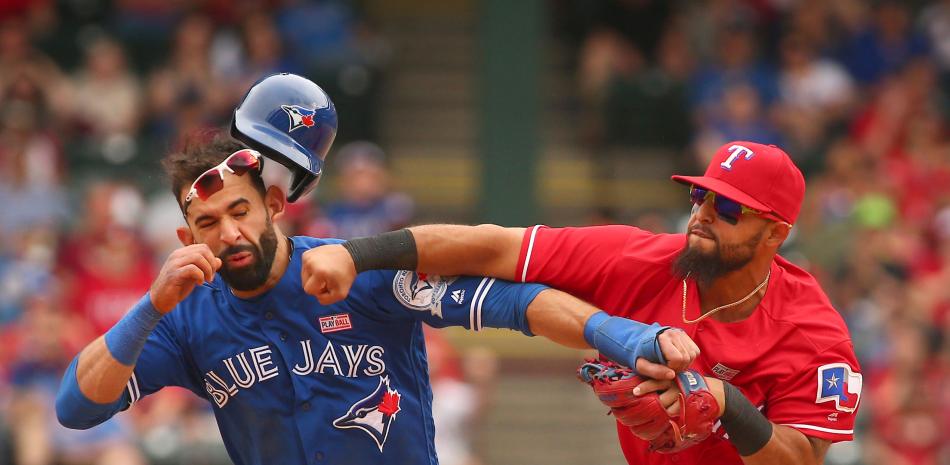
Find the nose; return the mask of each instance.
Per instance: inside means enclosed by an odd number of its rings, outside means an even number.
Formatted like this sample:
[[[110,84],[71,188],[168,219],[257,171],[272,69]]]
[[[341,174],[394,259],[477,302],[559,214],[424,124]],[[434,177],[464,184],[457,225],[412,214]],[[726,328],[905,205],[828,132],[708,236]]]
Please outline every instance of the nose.
[[[219,231],[220,235],[220,239],[224,244],[231,245],[238,244],[242,236],[238,226],[237,222],[230,218],[226,217],[221,220]]]
[[[710,224],[716,220],[716,213],[712,199],[705,201],[700,205],[694,205],[694,215],[696,220],[704,224]]]

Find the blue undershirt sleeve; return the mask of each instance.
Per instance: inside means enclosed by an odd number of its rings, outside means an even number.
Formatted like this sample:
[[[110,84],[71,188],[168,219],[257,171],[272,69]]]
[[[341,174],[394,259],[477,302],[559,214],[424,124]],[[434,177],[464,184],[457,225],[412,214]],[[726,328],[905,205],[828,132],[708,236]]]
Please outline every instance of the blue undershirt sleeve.
[[[75,429],[87,429],[107,420],[120,411],[126,409],[143,397],[171,385],[184,387],[203,397],[208,397],[180,342],[171,313],[162,318],[151,305],[148,293],[105,336],[106,346],[114,358],[121,363],[135,366],[133,373],[126,385],[126,389],[116,402],[105,404],[95,403],[83,394],[78,385],[77,370],[79,355],[75,357],[64,375],[56,400],[57,417],[64,426]]]
[[[114,402],[107,404],[100,404],[92,401],[82,393],[78,384],[76,372],[79,356],[77,355],[67,369],[57,395],[55,408],[58,420],[63,426],[73,429],[87,429],[106,421],[122,409],[124,405],[128,405],[128,397],[126,392]]]

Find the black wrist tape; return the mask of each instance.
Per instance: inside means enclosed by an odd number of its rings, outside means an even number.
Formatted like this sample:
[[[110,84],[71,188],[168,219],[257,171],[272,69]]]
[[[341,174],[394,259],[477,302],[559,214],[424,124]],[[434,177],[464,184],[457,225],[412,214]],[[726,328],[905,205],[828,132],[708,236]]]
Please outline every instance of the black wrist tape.
[[[725,409],[720,419],[722,424],[729,436],[729,440],[737,449],[741,456],[749,456],[761,450],[769,441],[772,435],[773,425],[742,393],[739,389],[727,382],[723,382],[725,402]]]
[[[351,254],[357,273],[369,270],[416,270],[418,261],[416,245],[413,235],[407,228],[401,230],[379,234],[374,236],[352,239],[342,244]]]

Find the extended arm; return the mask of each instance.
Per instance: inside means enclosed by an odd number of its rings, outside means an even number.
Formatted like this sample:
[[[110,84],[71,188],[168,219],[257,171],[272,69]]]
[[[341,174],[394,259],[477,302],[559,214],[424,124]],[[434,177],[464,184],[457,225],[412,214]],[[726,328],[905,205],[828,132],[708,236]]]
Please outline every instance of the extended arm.
[[[401,319],[407,316],[435,327],[460,326],[476,331],[486,328],[502,328],[545,337],[559,344],[575,348],[594,348],[609,358],[665,379],[673,376],[673,370],[684,369],[700,351],[685,333],[655,324],[647,324],[624,318],[611,316],[587,303],[564,292],[536,284],[519,284],[488,277],[449,277],[402,270],[397,272],[377,271],[364,274],[350,293],[351,303],[364,312]]]
[[[347,296],[358,273],[370,270],[410,270],[446,276],[456,275],[487,276],[513,281],[524,228],[506,228],[488,224],[476,226],[444,225],[425,225],[352,240],[345,243],[316,247],[304,253],[301,277],[305,290],[326,306],[339,301]]]
[[[648,325],[624,318],[611,317],[591,305],[564,292],[549,289],[540,293],[527,308],[527,318],[530,330],[533,334],[545,337],[556,343],[573,348],[594,348],[610,358],[633,367],[642,375],[659,379],[672,379],[675,371],[684,370],[699,353],[699,349],[683,331],[664,330],[658,325]]]
[[[418,254],[418,271],[448,275],[466,275],[489,276],[513,281],[525,230],[524,228],[507,228],[492,224],[470,226],[437,224],[438,225],[425,225],[409,228],[416,242]]]

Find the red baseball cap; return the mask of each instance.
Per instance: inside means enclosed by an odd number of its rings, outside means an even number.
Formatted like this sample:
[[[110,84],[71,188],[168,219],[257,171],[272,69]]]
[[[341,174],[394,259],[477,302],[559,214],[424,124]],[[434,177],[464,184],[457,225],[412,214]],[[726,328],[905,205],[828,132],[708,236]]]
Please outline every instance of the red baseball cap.
[[[774,145],[767,145],[746,141],[734,141],[725,144],[719,148],[703,176],[672,176],[672,180],[689,185],[695,185],[722,195],[751,208],[773,215],[793,225],[800,211],[805,191],[805,183],[803,175],[785,151]]]

